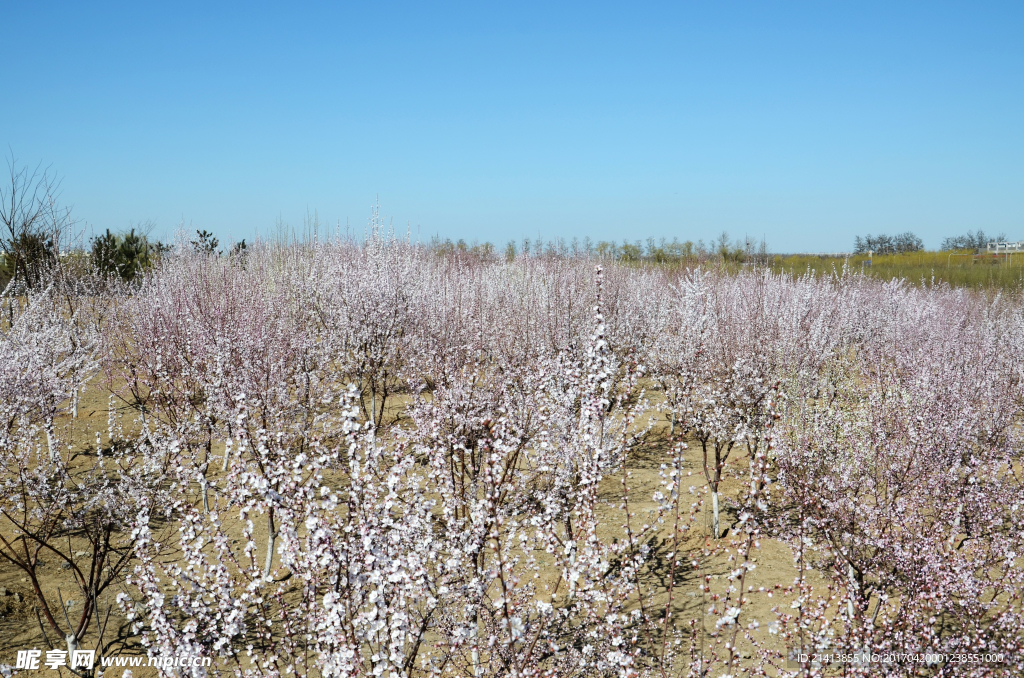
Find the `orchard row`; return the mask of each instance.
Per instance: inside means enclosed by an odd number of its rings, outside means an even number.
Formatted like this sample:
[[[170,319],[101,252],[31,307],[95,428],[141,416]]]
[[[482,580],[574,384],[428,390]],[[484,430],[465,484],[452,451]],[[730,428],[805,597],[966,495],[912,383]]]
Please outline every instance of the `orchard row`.
[[[738,274],[607,265],[583,258],[491,260],[429,251],[405,241],[373,236],[363,244],[347,240],[285,247],[258,244],[231,258],[178,248],[128,288],[111,280],[63,281],[6,302],[0,352],[0,565],[27,578],[34,592],[41,636],[54,647],[111,652],[125,642],[141,642],[152,656],[202,655],[236,675],[436,676],[821,674],[824,668],[792,660],[788,651],[949,656],[959,653],[1006,653],[1003,664],[924,669],[969,675],[1013,675],[1021,669],[1024,515],[1019,418],[1024,395],[1024,309],[1016,301],[938,286],[919,288],[852,275],[793,277],[754,269]],[[792,550],[791,570],[773,586],[753,585],[759,548],[770,541]],[[109,392],[108,425],[88,440],[78,438],[82,393]],[[41,561],[62,562],[68,579],[60,593],[42,579]],[[705,574],[711,561],[730,564],[722,587]],[[920,663],[886,665],[892,675],[918,675]],[[642,457],[657,468],[646,486],[635,472]],[[847,674],[877,675],[877,665],[848,665]],[[687,596],[701,599],[698,615],[682,610]]]

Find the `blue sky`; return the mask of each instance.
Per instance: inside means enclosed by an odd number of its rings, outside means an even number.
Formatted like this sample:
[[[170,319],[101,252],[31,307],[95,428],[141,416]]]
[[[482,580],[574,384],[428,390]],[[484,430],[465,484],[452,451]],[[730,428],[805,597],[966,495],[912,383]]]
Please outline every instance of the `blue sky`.
[[[415,234],[497,242],[523,238],[712,239],[721,232],[766,238],[773,251],[841,251],[850,249],[855,234],[914,231],[935,248],[943,237],[979,228],[1024,239],[1024,3],[985,3],[406,3],[38,3],[2,1],[0,140],[23,164],[48,163],[63,179],[63,197],[79,220],[98,231],[153,220],[157,236],[170,237],[180,222],[213,231],[224,241],[271,233],[278,218],[300,229],[306,212],[361,232],[379,195],[382,213]]]

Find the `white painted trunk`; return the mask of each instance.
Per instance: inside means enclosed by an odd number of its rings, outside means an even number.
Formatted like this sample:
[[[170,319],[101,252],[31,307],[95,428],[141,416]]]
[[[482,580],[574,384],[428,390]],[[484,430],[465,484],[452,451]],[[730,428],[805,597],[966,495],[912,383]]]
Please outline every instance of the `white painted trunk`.
[[[470,629],[471,655],[473,666],[473,673],[474,677],[481,675],[483,671],[482,667],[480,667],[480,658],[477,637],[478,639],[478,620],[475,615]]]
[[[718,539],[720,534],[719,511],[719,496],[717,491],[713,491],[712,494],[713,520],[713,535],[715,539]]]
[[[852,564],[848,564],[848,574],[850,579],[849,588],[850,593],[848,597],[847,606],[848,616],[852,625],[855,616],[854,603],[853,604],[854,592],[858,587],[855,576],[855,572]]]

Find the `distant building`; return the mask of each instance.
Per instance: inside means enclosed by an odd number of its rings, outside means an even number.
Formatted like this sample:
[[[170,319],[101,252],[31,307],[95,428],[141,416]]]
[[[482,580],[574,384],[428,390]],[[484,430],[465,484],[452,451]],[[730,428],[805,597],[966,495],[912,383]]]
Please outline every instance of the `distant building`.
[[[1024,252],[1024,241],[1018,241],[1014,242],[1004,241],[997,242],[993,241],[988,243],[986,247],[986,253],[1007,253]]]

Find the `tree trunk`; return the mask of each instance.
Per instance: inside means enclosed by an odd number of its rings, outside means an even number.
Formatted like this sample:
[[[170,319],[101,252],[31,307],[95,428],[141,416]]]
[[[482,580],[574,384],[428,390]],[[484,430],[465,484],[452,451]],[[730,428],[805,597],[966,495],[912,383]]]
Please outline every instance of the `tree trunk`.
[[[963,504],[961,501],[957,506],[956,515],[949,539],[949,545],[952,546],[955,542],[957,534],[958,534],[961,522],[961,516],[963,508]]]
[[[264,575],[265,578],[270,576],[272,566],[275,542],[276,538],[276,533],[273,515],[273,509],[271,508],[268,513],[268,544],[265,564]]]
[[[471,656],[473,667],[473,677],[481,675],[483,670],[480,666],[480,659],[478,641],[478,618],[476,613],[474,613],[470,630]]]
[[[201,487],[204,511],[204,513],[209,513],[208,488],[208,483],[204,472],[203,472],[200,479],[200,483]]]
[[[231,450],[231,442],[233,438],[233,431],[229,420],[227,424],[229,436],[225,444],[225,450],[223,459],[222,472],[226,472],[228,470]]]
[[[719,519],[719,495],[716,487],[712,492],[713,520],[713,531],[714,539],[718,539],[720,534]]]
[[[212,449],[212,429],[208,427],[208,441],[205,447],[203,461],[201,467],[201,486],[203,497],[204,512],[209,513],[208,488],[209,484],[206,476],[209,466],[209,460]]]
[[[52,419],[47,419],[45,429],[47,439],[48,449],[51,463],[55,463],[57,460],[57,451],[55,447],[55,441],[53,436],[52,423]]]
[[[847,603],[847,609],[849,618],[852,626],[855,614],[853,598],[854,598],[854,591],[856,591],[858,587],[855,571],[852,564],[848,564],[848,573],[850,580],[849,586],[850,590]]]

